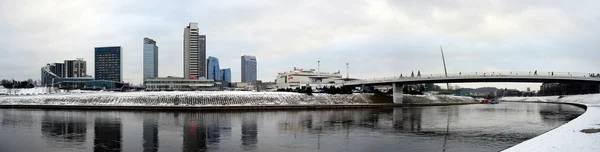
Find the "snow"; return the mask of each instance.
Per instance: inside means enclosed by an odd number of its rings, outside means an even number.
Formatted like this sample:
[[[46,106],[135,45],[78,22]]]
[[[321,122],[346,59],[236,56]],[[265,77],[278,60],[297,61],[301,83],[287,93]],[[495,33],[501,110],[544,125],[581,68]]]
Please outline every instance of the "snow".
[[[521,143],[505,150],[506,152],[519,151],[538,151],[542,152],[551,151],[600,151],[600,133],[586,133],[580,132],[584,129],[600,129],[600,94],[591,94],[589,95],[576,95],[560,97],[558,96],[536,97],[505,97],[501,100],[508,101],[527,101],[550,102],[562,102],[582,104],[587,106],[586,112],[577,118],[557,128],[539,136]]]
[[[226,106],[249,105],[294,105],[317,104],[364,104],[369,102],[359,94],[347,95],[339,95],[317,94],[310,96],[304,94],[285,92],[261,92],[239,91],[211,91],[183,92],[175,91],[173,92],[98,92],[76,93],[47,94],[24,96],[8,96],[0,98],[0,105],[101,105],[124,106],[136,106],[140,105],[149,106],[166,106],[170,105],[193,106]]]
[[[418,103],[448,103],[450,102],[455,103],[470,102],[474,102],[474,98],[465,96],[444,95],[432,95],[428,94],[424,95],[414,95],[404,94],[403,96],[403,100],[407,102]]]

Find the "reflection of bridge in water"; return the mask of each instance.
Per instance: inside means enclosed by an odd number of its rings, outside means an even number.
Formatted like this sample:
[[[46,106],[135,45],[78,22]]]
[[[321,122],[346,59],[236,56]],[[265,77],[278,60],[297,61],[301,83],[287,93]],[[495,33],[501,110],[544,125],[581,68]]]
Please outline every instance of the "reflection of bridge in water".
[[[412,84],[435,83],[457,83],[480,82],[523,82],[546,83],[585,83],[598,85],[598,92],[600,92],[600,77],[591,77],[597,75],[581,73],[561,72],[539,72],[536,71],[532,72],[486,72],[464,73],[457,73],[445,75],[435,74],[437,75],[422,75],[418,74],[417,76],[412,75],[407,77],[405,76],[389,77],[359,80],[346,82],[343,86],[360,87],[366,87],[380,85],[393,85],[393,97],[394,103],[402,103],[403,89],[405,85]]]

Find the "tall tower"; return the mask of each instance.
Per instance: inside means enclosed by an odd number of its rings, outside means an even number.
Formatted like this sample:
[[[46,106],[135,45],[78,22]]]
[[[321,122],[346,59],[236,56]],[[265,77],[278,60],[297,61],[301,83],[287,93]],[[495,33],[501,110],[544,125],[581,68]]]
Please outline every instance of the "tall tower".
[[[255,56],[253,56],[245,55],[241,57],[241,81],[244,82],[253,82],[257,80],[257,61]]]
[[[216,81],[221,81],[222,79],[220,72],[221,72],[220,69],[219,62],[218,58],[210,56],[209,56],[207,60],[207,79],[212,79]]]
[[[198,24],[193,22],[192,21],[184,30],[184,44],[183,42],[184,48],[184,77],[189,78],[196,79],[200,77],[206,77],[206,43],[206,35],[199,35]]]
[[[95,80],[106,80],[118,82],[122,82],[123,78],[122,73],[123,69],[122,46],[113,46],[111,47],[95,47]]]
[[[144,38],[143,43],[143,79],[147,79],[156,78],[158,77],[158,47],[153,39],[148,38]]]

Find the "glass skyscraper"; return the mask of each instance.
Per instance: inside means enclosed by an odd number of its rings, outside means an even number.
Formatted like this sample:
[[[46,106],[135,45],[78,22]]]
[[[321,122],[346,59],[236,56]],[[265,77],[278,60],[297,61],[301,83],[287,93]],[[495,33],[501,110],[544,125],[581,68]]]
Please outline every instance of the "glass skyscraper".
[[[143,79],[148,79],[157,78],[158,76],[158,47],[153,39],[148,38],[144,38],[143,43]]]
[[[95,80],[107,80],[111,81],[122,82],[123,78],[122,71],[123,68],[122,63],[122,50],[121,46],[114,46],[110,47],[95,47]]]
[[[231,69],[229,68],[224,68],[226,69],[221,69],[220,72],[221,75],[220,76],[222,80],[226,82],[231,83]]]
[[[212,79],[216,81],[220,81],[222,80],[220,76],[221,75],[220,72],[219,62],[218,58],[210,56],[209,56],[207,60],[207,79]]]
[[[257,79],[257,63],[256,58],[255,56],[243,55],[245,56],[241,56],[241,78],[242,82],[255,82]]]

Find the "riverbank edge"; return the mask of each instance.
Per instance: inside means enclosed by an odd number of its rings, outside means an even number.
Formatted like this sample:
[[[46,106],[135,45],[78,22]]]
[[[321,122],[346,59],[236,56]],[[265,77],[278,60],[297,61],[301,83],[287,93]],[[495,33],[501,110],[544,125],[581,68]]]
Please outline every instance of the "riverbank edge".
[[[0,105],[0,109],[46,109],[69,110],[129,110],[152,111],[216,111],[247,110],[295,110],[318,109],[338,109],[361,108],[376,108],[399,107],[414,107],[437,106],[465,105],[472,104],[479,104],[476,102],[459,102],[457,103],[422,103],[400,104],[328,104],[306,105],[267,105],[245,106],[124,106],[102,105]]]
[[[534,151],[538,151],[542,152],[551,151],[596,151],[600,149],[600,144],[597,142],[592,142],[598,139],[588,136],[583,136],[587,139],[578,138],[573,135],[569,137],[569,134],[584,134],[579,131],[594,125],[600,125],[593,123],[600,119],[597,115],[600,113],[600,107],[581,103],[570,102],[536,101],[509,101],[501,100],[501,102],[535,103],[565,104],[579,107],[585,109],[585,112],[574,119],[566,123],[528,140],[522,142],[505,149],[501,152]]]

